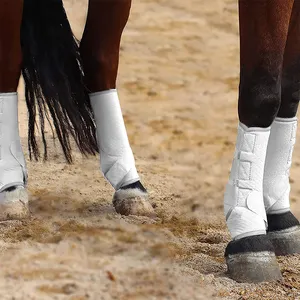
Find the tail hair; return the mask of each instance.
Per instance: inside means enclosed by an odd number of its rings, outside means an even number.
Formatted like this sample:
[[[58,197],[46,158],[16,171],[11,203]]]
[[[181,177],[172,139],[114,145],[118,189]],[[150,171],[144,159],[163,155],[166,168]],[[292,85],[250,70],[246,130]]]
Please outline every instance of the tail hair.
[[[23,57],[22,73],[25,84],[25,97],[29,115],[28,126],[28,146],[30,159],[39,160],[40,152],[36,138],[37,120],[37,114],[40,120],[40,131],[44,147],[44,160],[48,159],[45,129],[45,121],[49,122],[51,127],[51,119],[66,159],[68,163],[72,163],[71,144],[70,138],[73,138],[81,153],[85,155],[95,155],[98,151],[95,123],[87,89],[84,85],[82,64],[79,52],[79,43],[73,34],[63,5],[62,0],[24,0],[23,20],[21,30],[21,42]]]

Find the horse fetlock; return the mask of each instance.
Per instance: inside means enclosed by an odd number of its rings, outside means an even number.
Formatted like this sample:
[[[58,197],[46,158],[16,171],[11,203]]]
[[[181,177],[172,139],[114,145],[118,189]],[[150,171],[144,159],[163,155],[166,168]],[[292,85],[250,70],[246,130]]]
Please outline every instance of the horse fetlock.
[[[231,234],[232,238],[238,239],[239,238],[261,234],[266,234],[266,217],[253,212],[245,207],[236,207],[232,209],[226,221],[229,230]]]
[[[288,212],[290,209],[290,199],[289,201],[290,189],[289,178],[284,177],[283,176],[281,181],[280,179],[279,181],[280,177],[275,180],[271,182],[270,181],[265,183],[264,184],[264,200],[266,212],[269,214],[276,214]]]
[[[101,161],[100,166],[105,178],[108,180],[115,190],[118,190],[121,186],[129,184],[139,180],[139,176],[136,169],[132,152],[130,148],[123,155],[118,157],[113,155],[113,157],[102,151],[100,151],[100,157]]]

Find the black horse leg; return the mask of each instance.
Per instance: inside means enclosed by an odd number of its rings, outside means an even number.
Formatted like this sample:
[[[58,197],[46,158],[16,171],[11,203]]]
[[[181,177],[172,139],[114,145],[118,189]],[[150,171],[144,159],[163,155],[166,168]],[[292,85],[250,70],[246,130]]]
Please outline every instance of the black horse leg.
[[[17,91],[21,70],[22,56],[20,38],[20,31],[22,18],[23,6],[23,0],[17,0],[13,1],[7,0],[2,0],[0,3],[0,93],[15,92]]]

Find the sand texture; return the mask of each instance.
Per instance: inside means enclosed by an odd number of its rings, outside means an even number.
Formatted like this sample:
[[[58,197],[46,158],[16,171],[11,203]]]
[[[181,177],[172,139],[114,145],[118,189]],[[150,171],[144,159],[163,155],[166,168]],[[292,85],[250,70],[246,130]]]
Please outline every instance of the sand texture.
[[[51,130],[47,134],[50,155],[48,162],[28,162],[31,216],[29,220],[0,223],[0,299],[20,299],[121,300],[164,299],[177,300],[216,299],[300,299],[300,257],[279,258],[285,282],[259,285],[238,284],[227,277],[223,253],[229,238],[223,214],[223,192],[228,176],[234,149],[237,125],[237,96],[239,61],[237,0],[142,0],[133,2],[131,17],[123,36],[118,84],[119,94],[130,141],[136,158],[136,163],[143,182],[149,190],[151,201],[159,217],[153,220],[147,217],[121,216],[114,211],[112,204],[113,190],[100,174],[98,157],[83,159],[75,148],[75,165],[67,165],[57,142],[55,147],[51,140]],[[80,38],[84,26],[87,0],[66,0],[65,4],[75,33]],[[293,211],[300,218],[300,187],[297,183],[300,173],[300,143],[297,142],[291,174],[292,189],[291,198]],[[27,156],[27,114],[22,83],[20,83],[20,126],[22,141]]]

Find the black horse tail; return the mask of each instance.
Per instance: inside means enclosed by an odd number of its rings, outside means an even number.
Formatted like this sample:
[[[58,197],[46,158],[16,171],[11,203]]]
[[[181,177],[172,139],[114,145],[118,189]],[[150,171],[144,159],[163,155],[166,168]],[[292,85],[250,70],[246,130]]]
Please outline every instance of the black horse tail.
[[[84,76],[79,51],[79,42],[74,36],[61,0],[24,0],[23,20],[21,30],[21,42],[23,57],[22,73],[25,83],[25,93],[27,106],[29,114],[28,129],[28,146],[30,159],[38,160],[41,156],[36,139],[36,118],[38,114],[40,121],[40,131],[44,146],[44,159],[47,160],[47,144],[45,134],[45,119],[49,122],[52,129],[50,115],[65,156],[68,163],[72,163],[71,144],[70,137],[74,139],[81,153],[85,155],[95,155],[98,151],[94,118],[87,90],[83,83]]]

